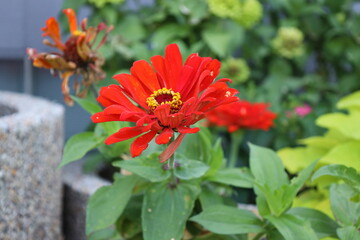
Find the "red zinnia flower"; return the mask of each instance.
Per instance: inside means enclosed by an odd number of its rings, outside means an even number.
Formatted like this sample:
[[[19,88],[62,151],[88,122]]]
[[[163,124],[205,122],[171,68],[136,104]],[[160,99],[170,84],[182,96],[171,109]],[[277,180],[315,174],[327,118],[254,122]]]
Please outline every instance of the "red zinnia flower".
[[[201,57],[196,54],[191,54],[183,64],[182,56],[176,44],[170,44],[166,48],[164,57],[158,55],[151,58],[152,66],[144,60],[135,61],[130,70],[131,74],[120,74],[113,77],[121,84],[101,88],[100,95],[97,100],[105,107],[104,111],[94,114],[91,119],[96,123],[111,121],[126,121],[135,122],[136,126],[123,128],[106,139],[105,143],[110,144],[136,137],[130,148],[133,157],[140,155],[148,146],[149,142],[156,136],[155,140],[156,144],[168,144],[175,131],[180,133],[179,137],[160,155],[160,160],[165,161],[172,155],[181,142],[186,133],[196,133],[200,129],[189,127],[205,117],[205,113],[220,105],[226,104],[239,100],[234,96],[238,90],[229,88],[225,82],[229,79],[222,79],[212,83],[219,72],[220,64],[218,60],[207,57]]]
[[[266,108],[270,105],[266,103],[255,103],[253,104],[246,101],[238,101],[227,105],[221,106],[209,112],[206,116],[210,123],[219,126],[226,126],[230,133],[242,128],[253,129],[258,129],[267,130],[273,125],[273,121],[277,115]]]
[[[53,16],[46,21],[46,26],[42,28],[43,35],[51,38],[54,42],[51,42],[47,39],[44,40],[44,44],[56,48],[62,52],[58,53],[37,53],[36,49],[28,48],[27,52],[35,67],[51,69],[52,71],[57,70],[63,80],[62,85],[62,92],[64,95],[64,100],[68,105],[72,105],[73,101],[70,97],[68,83],[70,77],[74,74],[82,75],[83,77],[81,83],[84,89],[81,89],[79,84],[76,80],[74,86],[77,96],[81,97],[85,96],[90,86],[95,82],[104,78],[105,75],[101,68],[104,62],[103,58],[99,56],[97,49],[105,43],[108,32],[111,31],[112,27],[108,27],[103,23],[99,24],[97,28],[91,27],[86,27],[87,19],[83,19],[81,23],[81,30],[78,29],[75,12],[71,9],[62,10],[66,15],[68,19],[71,34],[67,41],[64,44],[61,39],[60,28],[57,21]],[[98,33],[105,30],[104,36],[100,43],[95,47],[93,46]]]

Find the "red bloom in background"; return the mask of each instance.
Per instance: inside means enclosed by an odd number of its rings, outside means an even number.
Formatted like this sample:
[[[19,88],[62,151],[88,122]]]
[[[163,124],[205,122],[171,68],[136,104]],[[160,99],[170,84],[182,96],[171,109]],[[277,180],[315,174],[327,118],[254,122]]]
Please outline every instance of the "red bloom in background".
[[[238,101],[227,105],[221,106],[209,112],[206,116],[210,123],[219,126],[226,126],[230,133],[235,131],[239,129],[258,129],[267,130],[273,125],[273,121],[276,117],[276,114],[272,112],[267,109],[270,104],[264,103],[252,103],[245,101]]]
[[[81,97],[85,96],[90,86],[95,82],[104,78],[105,75],[101,68],[104,62],[103,58],[99,56],[97,50],[105,43],[107,35],[112,29],[112,27],[107,27],[103,22],[96,27],[87,27],[87,19],[83,19],[81,23],[81,31],[78,28],[75,12],[69,8],[62,11],[67,16],[69,24],[71,35],[65,43],[62,42],[59,24],[53,16],[46,21],[46,26],[42,28],[43,36],[51,38],[53,42],[51,42],[47,39],[44,40],[44,44],[58,49],[61,52],[41,53],[37,53],[36,49],[30,48],[27,49],[27,53],[32,61],[34,66],[36,67],[59,71],[60,76],[63,80],[62,85],[62,92],[64,95],[64,100],[68,105],[72,105],[73,101],[70,97],[68,82],[70,77],[74,74],[80,75],[83,77],[81,82],[82,88],[76,79],[74,85],[77,96]],[[105,31],[103,38],[95,48],[94,43],[100,31]]]
[[[167,149],[160,155],[160,161],[165,161],[173,154],[181,142],[186,133],[197,133],[200,129],[189,127],[205,117],[205,113],[221,105],[230,103],[239,100],[234,96],[238,90],[229,88],[225,82],[229,79],[223,79],[213,82],[220,70],[220,64],[218,60],[207,57],[201,57],[196,54],[191,54],[184,63],[177,44],[169,44],[166,48],[164,57],[158,55],[151,58],[152,66],[144,60],[135,61],[130,70],[131,74],[121,74],[113,76],[120,84],[101,88],[100,95],[97,100],[105,107],[104,111],[92,115],[93,122],[97,123],[111,121],[128,121],[136,123],[136,126],[123,128],[106,139],[105,143],[110,144],[136,137],[130,148],[133,157],[140,155],[148,146],[149,142],[154,138],[157,144],[168,144],[175,131],[180,133],[177,139],[169,145]]]

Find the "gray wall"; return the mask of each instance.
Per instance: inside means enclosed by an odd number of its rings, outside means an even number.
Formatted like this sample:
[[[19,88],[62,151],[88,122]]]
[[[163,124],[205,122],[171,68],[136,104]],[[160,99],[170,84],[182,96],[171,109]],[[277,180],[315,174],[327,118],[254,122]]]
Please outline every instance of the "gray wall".
[[[31,63],[27,58],[25,54],[25,48],[30,47],[35,48],[39,51],[49,51],[50,49],[42,44],[43,38],[41,29],[45,24],[46,19],[52,16],[57,17],[62,5],[62,0],[8,0],[10,1],[1,0],[0,15],[0,89],[10,91],[31,94],[35,96],[39,96],[64,105],[63,102],[63,97],[60,90],[61,86],[61,80],[52,76],[48,70],[44,69],[39,69],[32,67]],[[85,129],[90,122],[89,115],[79,107],[75,106],[73,107],[66,107],[65,120],[65,124],[66,138]]]

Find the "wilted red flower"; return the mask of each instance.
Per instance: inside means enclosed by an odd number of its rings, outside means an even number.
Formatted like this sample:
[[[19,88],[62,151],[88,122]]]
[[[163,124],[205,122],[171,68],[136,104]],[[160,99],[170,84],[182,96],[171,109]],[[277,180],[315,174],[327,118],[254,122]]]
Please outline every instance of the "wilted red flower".
[[[210,123],[219,126],[225,126],[230,133],[235,131],[239,129],[258,129],[267,130],[273,125],[273,121],[276,117],[276,114],[272,112],[267,109],[270,104],[264,103],[251,103],[243,100],[235,102],[219,107],[209,112],[208,112],[206,116]]]
[[[220,105],[226,104],[239,100],[234,96],[238,90],[229,88],[225,82],[229,79],[222,79],[212,83],[220,71],[220,64],[218,60],[207,57],[201,57],[196,54],[191,54],[183,64],[182,56],[176,44],[170,44],[166,48],[164,57],[158,55],[151,58],[152,66],[144,60],[135,61],[130,70],[131,74],[121,74],[113,76],[120,84],[101,88],[100,95],[97,100],[105,107],[104,111],[92,115],[93,122],[97,123],[111,121],[126,121],[135,122],[136,126],[123,128],[106,139],[105,143],[110,144],[136,137],[130,148],[133,157],[140,155],[148,146],[149,142],[156,136],[155,140],[156,144],[168,144],[175,131],[181,133],[159,157],[162,162],[167,160],[174,152],[181,142],[186,133],[197,133],[200,128],[189,128],[195,123],[205,117],[205,113]]]
[[[50,69],[55,75],[54,69],[58,71],[62,80],[62,92],[64,95],[64,100],[68,105],[72,105],[73,101],[70,97],[69,89],[68,85],[69,79],[73,74],[82,75],[81,87],[77,80],[75,80],[74,86],[77,96],[81,97],[85,96],[90,86],[97,81],[103,79],[105,75],[101,68],[104,62],[103,58],[99,56],[97,50],[105,43],[107,35],[112,28],[113,27],[107,27],[104,23],[100,23],[97,27],[87,27],[87,19],[83,19],[81,23],[81,31],[78,28],[75,12],[71,9],[64,9],[63,12],[67,16],[71,34],[65,43],[62,42],[61,37],[59,24],[53,16],[46,21],[46,26],[42,28],[44,38],[45,37],[50,37],[53,41],[52,43],[47,39],[44,40],[44,44],[58,49],[61,53],[37,53],[36,49],[28,48],[27,52],[35,67]],[[101,31],[105,31],[103,38],[95,48],[94,43],[97,36]]]

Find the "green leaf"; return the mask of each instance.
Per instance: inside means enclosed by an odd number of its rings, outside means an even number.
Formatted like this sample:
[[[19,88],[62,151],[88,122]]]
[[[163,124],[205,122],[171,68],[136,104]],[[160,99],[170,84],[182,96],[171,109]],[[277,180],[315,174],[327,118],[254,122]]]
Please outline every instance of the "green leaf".
[[[247,235],[248,234],[238,235],[223,235],[211,233],[201,236],[193,238],[192,240],[248,240]]]
[[[250,149],[250,168],[252,173],[255,178],[256,182],[262,185],[267,185],[273,190],[277,189],[283,185],[289,183],[288,177],[285,171],[281,161],[274,151],[266,148],[257,146],[249,143]]]
[[[142,23],[141,19],[136,15],[134,14],[126,14],[124,18],[116,23],[116,30],[118,30],[118,34],[127,41],[130,42],[136,42],[146,37],[146,30]]]
[[[180,165],[179,166],[175,168],[174,172],[175,176],[181,179],[190,180],[188,179],[198,178],[204,175],[209,168],[209,166],[204,163],[200,161],[194,160],[189,160],[182,158],[176,158],[176,163]]]
[[[298,176],[291,179],[290,189],[289,190],[287,194],[287,196],[288,196],[293,199],[296,195],[298,191],[302,188],[306,181],[310,178],[311,174],[315,168],[318,162],[319,161],[317,160],[312,163],[306,168],[300,172]]]
[[[162,49],[163,48],[168,44],[177,39],[185,36],[188,34],[190,29],[189,27],[190,26],[171,23],[163,25],[155,31],[153,36],[152,41],[154,48],[158,49]]]
[[[209,181],[230,185],[238,187],[247,188],[252,188],[253,186],[254,178],[248,168],[244,167],[245,168],[227,168],[220,170],[213,176],[208,178]]]
[[[210,158],[208,162],[208,163],[210,167],[208,171],[206,172],[205,176],[211,176],[215,174],[221,167],[224,163],[224,153],[221,144],[221,139],[218,139],[213,147],[210,151],[211,151]]]
[[[200,157],[199,159],[199,155],[195,158],[189,158],[192,159],[198,159],[203,162],[207,164],[211,161],[212,156],[211,156],[213,148],[211,143],[211,139],[212,137],[211,132],[207,129],[205,128],[201,128],[201,131],[197,134],[199,138],[200,149],[197,150],[200,151]]]
[[[337,237],[336,230],[339,226],[337,223],[324,213],[314,209],[306,208],[293,208],[287,212],[290,214],[301,218],[305,221],[308,221],[315,232],[320,239],[326,237]]]
[[[343,165],[335,164],[333,165],[328,165],[321,168],[316,172],[314,174],[312,177],[312,181],[313,181],[323,176],[333,176],[341,179],[354,188],[359,192],[360,192],[360,174],[353,168],[347,167]]]
[[[157,183],[152,186],[146,191],[142,208],[142,223],[144,240],[168,240],[172,239],[177,240],[181,240],[185,229],[185,224],[193,209],[195,200],[200,192],[199,186],[190,182],[182,182],[172,189],[167,183]]]
[[[304,139],[299,140],[298,142],[305,145],[312,146],[318,148],[323,148],[327,150],[328,150],[334,147],[341,142],[337,139],[331,138],[332,137],[320,136],[314,136],[316,137],[311,137]]]
[[[170,177],[171,173],[167,170],[164,170],[163,166],[164,164],[159,162],[158,156],[159,154],[157,153],[151,154],[153,155],[134,158],[134,159],[118,161],[113,163],[113,166],[122,168],[126,170],[134,173],[152,182],[158,182],[163,181]]]
[[[325,164],[340,164],[357,169],[360,169],[360,141],[348,141],[346,142],[338,145],[331,150],[324,156],[320,159],[320,163]]]
[[[100,8],[100,12],[104,19],[107,25],[116,25],[120,22],[121,23],[122,21],[118,21],[118,10],[117,8],[113,6],[106,5]]]
[[[357,91],[353,93],[349,95],[348,95],[340,100],[337,104],[337,108],[342,109],[351,109],[353,108],[360,109],[360,91]]]
[[[282,160],[286,168],[290,173],[295,174],[297,173],[306,167],[310,164],[315,160],[319,158],[324,156],[327,152],[328,150],[314,146],[307,146],[307,147],[285,148],[278,150],[278,154]]]
[[[349,226],[345,227],[337,229],[338,237],[339,235],[340,240],[360,240],[360,234],[358,230],[353,226]]]
[[[116,225],[118,230],[125,239],[136,239],[133,237],[137,236],[142,235],[141,222],[141,211],[143,199],[143,194],[133,194],[124,210],[124,211],[121,217],[117,222]]]
[[[94,113],[101,112],[102,110],[102,108],[98,105],[96,101],[91,101],[91,99],[87,98],[79,98],[75,96],[71,96],[71,98],[85,110],[89,113],[92,114],[96,114]]]
[[[223,200],[222,196],[220,194],[216,193],[215,189],[211,189],[210,187],[203,186],[202,189],[201,194],[200,192],[199,198],[201,205],[202,209],[205,209],[212,206],[217,205],[222,205],[224,201]]]
[[[207,208],[201,213],[191,218],[191,220],[196,222],[200,224],[212,232],[220,234],[235,234],[252,233],[256,233],[264,231],[261,220],[257,218],[255,214],[247,210],[222,205],[212,206]]]
[[[118,131],[122,128],[130,126],[128,122],[112,121],[114,122],[108,122],[98,123],[95,128],[95,131],[96,135],[101,136],[106,136],[106,137]]]
[[[182,4],[183,9],[185,7],[188,12],[189,10],[189,13],[191,17],[190,24],[198,24],[200,20],[208,16],[209,14],[208,7],[207,3],[202,1],[196,2],[192,0],[182,0],[184,1],[180,1],[183,5]]]
[[[85,156],[86,153],[92,149],[96,148],[97,146],[103,142],[103,138],[101,138],[95,137],[93,132],[83,132],[72,136],[66,143],[64,149],[63,157],[59,167],[62,167],[67,164],[74,161],[79,159]]]
[[[264,217],[271,222],[286,240],[318,240],[318,239],[314,231],[310,226],[310,223],[295,216],[289,214],[285,214],[278,217],[273,216],[272,215]]]
[[[256,205],[261,216],[264,217],[271,214],[271,211],[268,203],[264,195],[262,194],[258,194],[256,198]]]
[[[259,185],[255,183],[256,185],[255,192],[261,201],[266,201],[268,205],[264,205],[263,208],[267,206],[270,210],[271,214],[276,215],[274,216],[279,216],[290,207],[291,202],[291,198],[287,197],[287,193],[290,189],[290,185],[284,185],[276,190],[272,190],[268,185]],[[264,210],[267,211],[266,207]]]
[[[212,136],[208,128],[201,127],[201,130],[196,134],[187,134],[179,148],[178,148],[176,153],[181,154],[184,156],[188,159],[197,159],[209,165],[210,165],[211,152],[213,148],[212,149],[211,142],[211,138]]]
[[[112,228],[109,228],[97,231],[91,234],[87,239],[90,240],[116,240],[121,239],[121,237],[120,235],[114,227],[110,227]]]
[[[359,221],[360,215],[360,203],[353,202],[349,199],[355,195],[355,193],[351,187],[345,184],[333,184],[330,188],[330,200],[331,208],[337,220],[344,226],[353,225]]]
[[[360,140],[360,124],[358,124],[360,121],[360,111],[353,111],[355,112],[350,112],[352,113],[348,115],[341,113],[332,113],[323,115],[316,120],[316,124],[319,126],[331,129],[335,129],[342,133],[344,135],[351,139]]]
[[[276,228],[271,228],[273,229],[269,229],[266,233],[266,237],[268,237],[265,239],[274,240],[287,240],[285,239],[284,238]],[[327,239],[322,239],[325,240]],[[329,240],[328,238],[327,240]]]
[[[276,216],[280,216],[283,212],[290,208],[292,203],[298,192],[310,176],[312,172],[316,165],[317,161],[315,161],[302,171],[300,172],[298,176],[292,179],[290,185],[284,185],[277,189],[273,190],[266,184],[263,186],[258,186],[258,188],[264,195],[267,201],[272,213]]]
[[[93,173],[98,169],[100,165],[104,164],[104,162],[105,160],[103,155],[99,153],[93,153],[86,156],[86,161],[84,162],[83,169],[82,169],[84,173]]]
[[[207,28],[203,31],[202,35],[205,42],[214,53],[221,57],[225,57],[229,54],[229,50],[228,46],[229,46],[231,41],[231,37],[230,33],[221,31],[216,31],[212,26],[211,28]]]
[[[131,196],[133,187],[134,187],[138,179],[137,177],[133,176],[128,176],[126,177],[119,178],[110,186],[106,186],[99,189],[90,197],[86,211],[86,234],[88,235],[93,232],[106,228],[115,223],[122,213]]]
[[[75,1],[71,0],[65,0],[62,7],[63,9],[67,8],[71,8],[75,10],[79,9],[82,6],[86,3],[86,0],[79,0]]]

